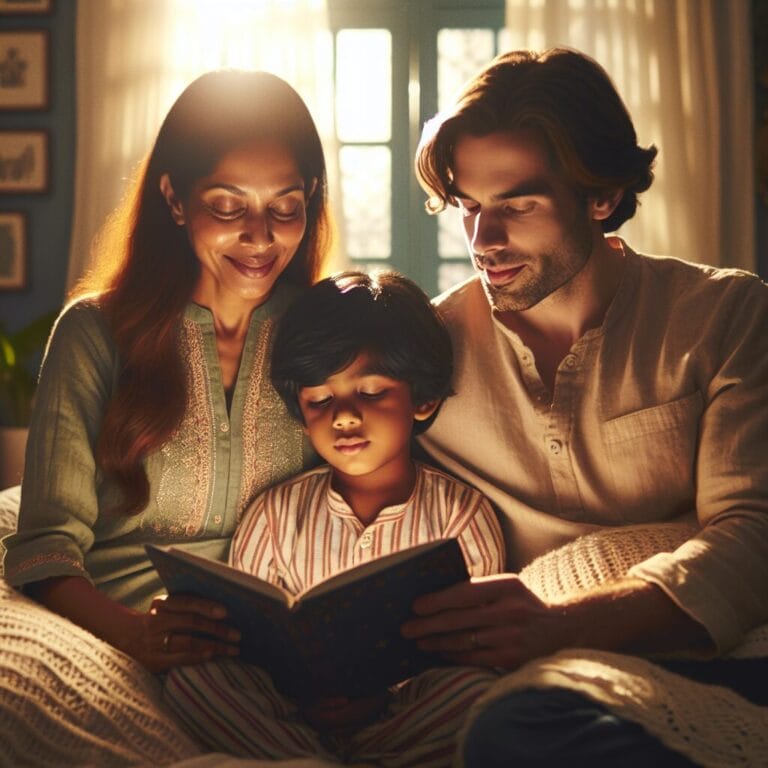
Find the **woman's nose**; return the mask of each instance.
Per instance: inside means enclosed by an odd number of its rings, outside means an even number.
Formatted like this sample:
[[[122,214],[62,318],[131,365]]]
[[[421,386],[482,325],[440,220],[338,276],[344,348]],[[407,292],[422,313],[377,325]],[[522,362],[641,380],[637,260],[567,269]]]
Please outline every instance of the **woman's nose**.
[[[268,212],[250,212],[241,218],[242,228],[239,237],[240,241],[245,243],[252,244],[263,249],[270,245],[274,239],[270,223]]]

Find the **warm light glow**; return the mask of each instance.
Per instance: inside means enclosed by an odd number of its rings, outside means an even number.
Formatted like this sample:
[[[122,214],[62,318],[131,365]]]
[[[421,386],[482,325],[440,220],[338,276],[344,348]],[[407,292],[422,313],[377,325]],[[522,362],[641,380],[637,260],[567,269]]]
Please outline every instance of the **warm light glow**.
[[[391,33],[384,29],[343,29],[336,36],[336,113],[338,138],[343,142],[388,142],[391,136],[392,46]]]

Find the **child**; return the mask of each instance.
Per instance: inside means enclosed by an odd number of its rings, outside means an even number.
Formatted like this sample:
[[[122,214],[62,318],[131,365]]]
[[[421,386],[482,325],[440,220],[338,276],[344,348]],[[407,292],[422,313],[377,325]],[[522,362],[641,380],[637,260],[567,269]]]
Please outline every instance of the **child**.
[[[384,555],[438,538],[457,537],[472,576],[498,573],[504,562],[502,533],[489,503],[480,493],[438,471],[413,461],[410,454],[411,434],[427,429],[450,390],[452,355],[450,338],[425,295],[413,282],[391,271],[370,277],[360,272],[346,272],[315,284],[286,314],[276,332],[272,358],[272,382],[326,464],[263,492],[247,510],[233,538],[229,563],[297,593],[340,571]],[[266,672],[236,660],[216,660],[200,666],[173,669],[166,680],[166,697],[185,723],[213,749],[238,755],[277,759],[306,756],[352,759],[384,766],[441,766],[451,764],[454,736],[470,703],[496,678],[494,672],[480,668],[450,667],[431,670],[402,683],[380,696],[358,701],[326,700],[302,706],[276,692]]]

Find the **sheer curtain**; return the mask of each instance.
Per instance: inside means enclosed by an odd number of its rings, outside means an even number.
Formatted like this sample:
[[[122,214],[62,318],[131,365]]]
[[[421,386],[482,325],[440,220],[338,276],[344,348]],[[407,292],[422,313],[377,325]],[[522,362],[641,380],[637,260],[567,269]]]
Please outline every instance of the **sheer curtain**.
[[[290,82],[305,99],[318,127],[325,146],[332,192],[339,186],[334,180],[332,46],[324,0],[78,0],[77,23],[77,149],[74,215],[67,286],[71,287],[87,266],[91,241],[107,216],[120,200],[128,176],[152,143],[163,117],[183,88],[198,75],[213,68],[232,67],[269,70]]]
[[[620,232],[636,249],[716,265],[756,269],[754,222],[750,8],[747,0],[517,0],[506,0],[508,46],[540,50],[557,45],[572,46],[596,58],[612,76],[632,115],[641,145],[654,143],[659,149],[654,186],[641,197],[642,204],[635,217]]]

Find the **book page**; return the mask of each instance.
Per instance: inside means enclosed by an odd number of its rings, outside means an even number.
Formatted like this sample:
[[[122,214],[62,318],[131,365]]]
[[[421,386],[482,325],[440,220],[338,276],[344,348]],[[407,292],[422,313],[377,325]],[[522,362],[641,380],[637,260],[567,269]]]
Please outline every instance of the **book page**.
[[[387,555],[378,558],[371,561],[345,570],[319,582],[303,592],[296,597],[296,602],[306,598],[319,596],[335,590],[373,574],[379,573],[396,564],[406,561],[444,544],[445,539],[440,539],[412,547]]]
[[[172,546],[167,548],[161,547],[156,548],[176,559],[184,561],[201,570],[215,574],[224,579],[277,601],[289,607],[295,602],[295,598],[287,590],[263,580],[256,576],[232,567],[219,561],[193,554],[177,547]]]

